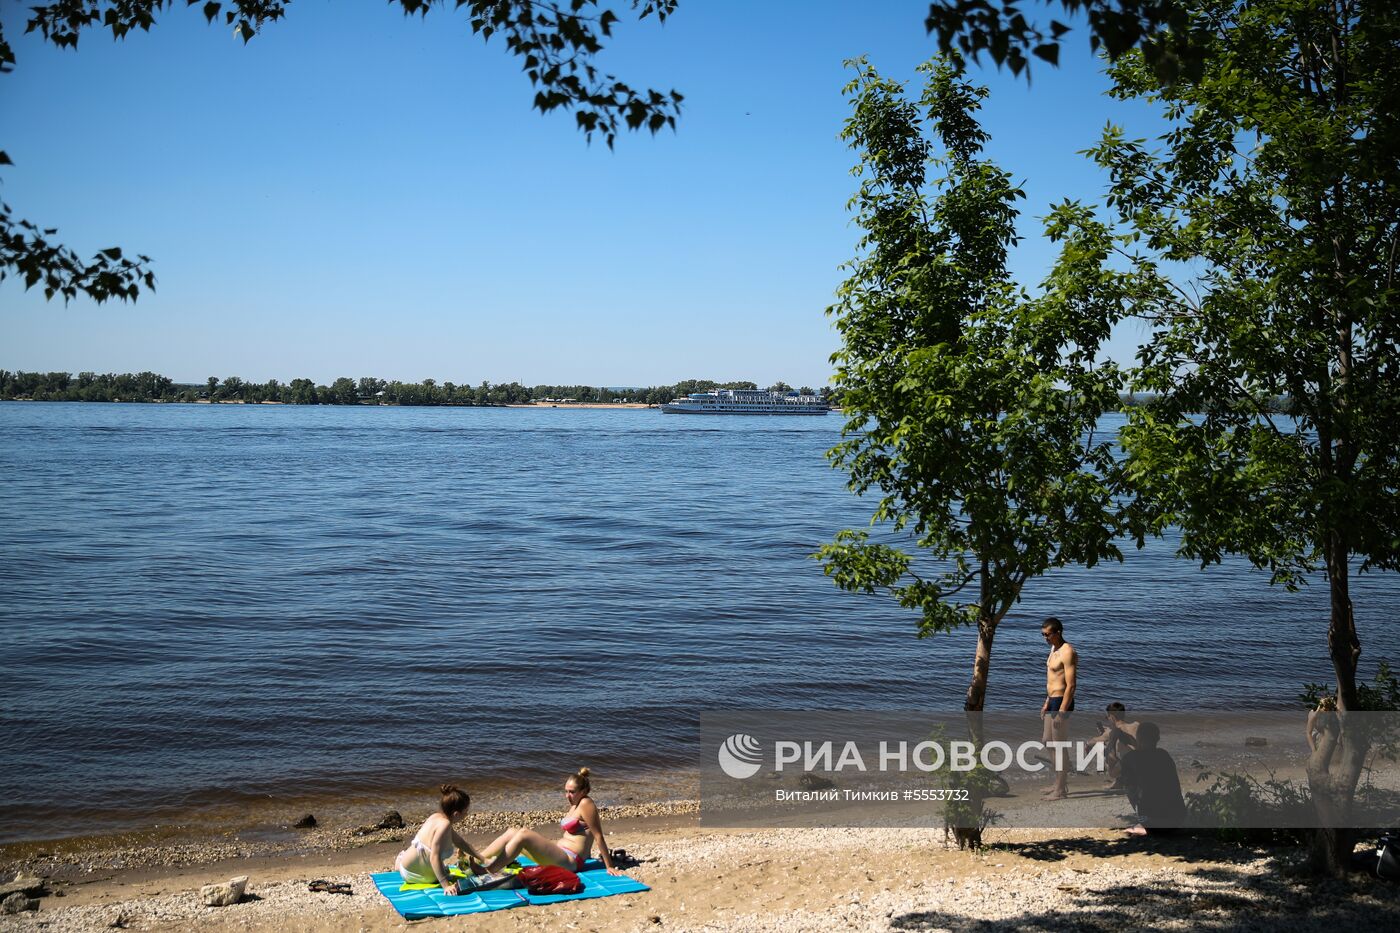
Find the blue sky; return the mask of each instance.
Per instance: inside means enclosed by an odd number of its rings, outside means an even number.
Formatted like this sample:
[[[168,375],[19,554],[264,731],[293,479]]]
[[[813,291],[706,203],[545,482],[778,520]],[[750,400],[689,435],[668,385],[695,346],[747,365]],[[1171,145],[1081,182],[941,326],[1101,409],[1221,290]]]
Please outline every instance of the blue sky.
[[[384,4],[300,0],[246,47],[224,25],[207,26],[196,7],[167,9],[153,30],[117,43],[101,31],[84,34],[77,51],[57,50],[23,34],[25,6],[0,5],[18,68],[0,79],[0,144],[17,164],[2,171],[0,193],[18,215],[60,229],[60,239],[86,256],[112,244],[153,256],[159,289],[134,305],[48,302],[12,279],[0,284],[0,368],[33,370],[158,371],[185,382],[235,375],[254,380],[376,375],[390,379],[648,385],[691,377],[824,384],[838,339],[825,313],[858,237],[846,211],[855,156],[836,138],[846,114],[844,59],[864,55],[885,75],[908,81],[934,47],[922,27],[927,2],[749,3],[687,0],[665,25],[625,18],[597,63],[635,86],[675,87],[687,96],[677,132],[619,136],[615,151],[585,141],[568,114],[539,115],[514,57],[470,34],[466,16],[437,8],[423,21]],[[1054,254],[1036,235],[1048,204],[1067,196],[1097,202],[1104,179],[1078,152],[1093,144],[1109,119],[1144,137],[1160,132],[1149,109],[1110,101],[1082,29],[1075,30],[1058,69],[1041,66],[1031,85],[985,64],[973,74],[993,89],[983,113],[994,158],[1024,181],[1028,197],[1014,272],[1029,287],[1041,280]],[[1109,354],[1127,363],[1140,335],[1127,328],[1116,333]]]

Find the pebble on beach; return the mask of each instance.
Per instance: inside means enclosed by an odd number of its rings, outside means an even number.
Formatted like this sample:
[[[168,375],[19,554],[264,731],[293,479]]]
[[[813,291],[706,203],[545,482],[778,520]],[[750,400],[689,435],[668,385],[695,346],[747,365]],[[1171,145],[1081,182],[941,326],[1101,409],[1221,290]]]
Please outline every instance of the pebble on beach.
[[[9,914],[18,914],[28,911],[38,910],[38,902],[22,893],[16,892],[4,898],[0,903],[0,913]]]
[[[395,810],[390,810],[377,822],[355,830],[356,835],[366,835],[385,830],[396,830],[405,828],[406,824],[399,812]]]
[[[4,902],[13,895],[18,894],[31,898],[42,896],[45,892],[46,886],[44,879],[35,877],[31,875],[19,874],[14,880],[0,884],[0,903]]]
[[[248,876],[238,876],[226,882],[211,884],[202,886],[200,890],[200,898],[206,906],[215,907],[229,906],[237,903],[242,900],[248,881]]]

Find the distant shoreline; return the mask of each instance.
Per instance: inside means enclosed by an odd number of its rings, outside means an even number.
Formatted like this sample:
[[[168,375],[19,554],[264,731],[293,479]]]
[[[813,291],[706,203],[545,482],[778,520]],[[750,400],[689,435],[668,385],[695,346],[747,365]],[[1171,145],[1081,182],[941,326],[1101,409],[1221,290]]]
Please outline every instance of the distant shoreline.
[[[806,386],[795,388],[781,381],[761,390],[755,381],[720,382],[703,379],[685,379],[669,385],[637,386],[608,386],[505,383],[470,385],[428,378],[416,383],[365,376],[357,380],[341,376],[326,386],[302,377],[284,384],[275,378],[259,384],[232,375],[223,380],[212,376],[202,383],[181,383],[158,373],[33,372],[0,370],[0,399],[46,401],[232,403],[282,403],[304,405],[396,404],[409,406],[518,407],[658,407],[698,392],[728,389],[832,397],[837,393],[828,386],[819,390]]]
[[[188,401],[180,400],[128,400],[118,399],[97,401],[79,400],[37,400],[30,398],[7,398],[0,401],[7,402],[46,404],[60,403],[104,405],[110,404],[272,406],[289,407],[379,407],[424,408],[563,409],[661,409],[661,404],[583,402],[553,403],[539,402],[525,403],[473,404],[451,403],[417,404],[389,403],[363,403],[356,405],[322,405],[298,406],[294,403],[275,401],[212,400],[202,399]]]
[[[47,404],[55,403],[102,404],[213,405],[300,407],[379,407],[426,408],[528,409],[660,410],[663,405],[644,403],[611,403],[589,402],[549,403],[544,402],[484,404],[436,403],[432,405],[391,403],[325,406],[298,406],[294,403],[275,401],[208,400],[204,399],[189,401],[161,400],[117,400],[98,402],[87,402],[79,400],[37,400],[25,398],[0,399],[0,402],[13,402]],[[833,406],[830,413],[841,414],[842,408]]]

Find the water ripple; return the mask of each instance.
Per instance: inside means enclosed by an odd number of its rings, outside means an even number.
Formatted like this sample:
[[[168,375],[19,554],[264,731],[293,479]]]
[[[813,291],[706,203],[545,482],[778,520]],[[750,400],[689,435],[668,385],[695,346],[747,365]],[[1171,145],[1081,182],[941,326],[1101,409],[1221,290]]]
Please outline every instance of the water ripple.
[[[368,793],[465,774],[477,779],[547,773],[586,762],[633,773],[694,764],[698,710],[737,706],[959,709],[971,666],[971,633],[918,641],[914,616],[885,598],[839,593],[809,555],[841,527],[865,527],[868,511],[823,459],[839,435],[839,419],[673,419],[652,411],[397,409],[0,403],[0,595],[9,643],[0,665],[0,834],[11,838],[136,811],[166,815],[194,803],[315,790]],[[1044,682],[1040,619],[1060,615],[1083,657],[1080,692],[1085,709],[1117,699],[1139,707],[1226,703],[1242,707],[1287,705],[1306,680],[1326,681],[1326,589],[1287,595],[1238,561],[1204,571],[1173,558],[1170,540],[1093,571],[1061,570],[1031,584],[999,634],[989,696],[995,708],[1038,707]],[[1356,580],[1357,615],[1368,647],[1400,644],[1400,591],[1392,574]],[[63,789],[80,784],[91,799],[82,813],[67,808]]]

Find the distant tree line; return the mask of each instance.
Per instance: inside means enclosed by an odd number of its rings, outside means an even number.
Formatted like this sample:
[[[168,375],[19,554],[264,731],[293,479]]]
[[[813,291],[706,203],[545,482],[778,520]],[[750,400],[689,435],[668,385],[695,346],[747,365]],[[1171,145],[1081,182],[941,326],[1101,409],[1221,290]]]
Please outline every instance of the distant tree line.
[[[533,402],[662,404],[680,396],[719,389],[759,389],[757,382],[745,381],[684,380],[673,385],[642,387],[603,387],[580,385],[524,385],[517,383],[463,385],[427,379],[415,384],[368,377],[353,380],[344,376],[325,386],[308,379],[254,383],[233,375],[224,379],[209,377],[204,384],[182,384],[152,372],[118,374],[0,371],[0,400],[124,402],[224,402],[301,404],[498,406]],[[803,386],[796,389],[800,394],[820,396],[840,407],[843,393],[839,387],[824,386],[819,389]],[[1124,410],[1148,404],[1154,396],[1125,394],[1119,396],[1119,408]],[[1290,414],[1291,406],[1286,397],[1263,399],[1260,405],[1270,412]],[[781,380],[764,388],[773,391],[795,391]]]
[[[57,400],[70,401],[175,401],[182,387],[176,386],[169,377],[150,372],[115,374],[80,373],[76,376],[64,372],[38,373],[0,371],[0,398],[9,399]]]
[[[113,374],[51,372],[47,373],[0,370],[0,399],[42,401],[280,403],[285,404],[495,406],[547,401],[589,403],[609,402],[661,404],[682,395],[721,388],[758,389],[757,383],[749,381],[719,383],[711,380],[684,380],[676,384],[646,387],[602,387],[579,385],[523,385],[517,382],[494,384],[484,381],[477,386],[427,379],[416,384],[365,377],[355,380],[344,376],[325,386],[308,379],[295,379],[285,384],[274,379],[264,383],[248,382],[235,375],[222,379],[210,376],[203,384],[182,384],[157,373]],[[817,391],[803,385],[799,392],[833,397],[829,386]],[[792,391],[792,387],[781,381],[765,388],[777,391]]]

